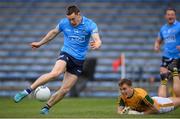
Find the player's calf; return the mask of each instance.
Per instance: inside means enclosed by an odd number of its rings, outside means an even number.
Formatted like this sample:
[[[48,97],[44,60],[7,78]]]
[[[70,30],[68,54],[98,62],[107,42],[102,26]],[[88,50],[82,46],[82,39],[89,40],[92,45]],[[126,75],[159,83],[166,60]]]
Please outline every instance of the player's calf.
[[[180,80],[178,72],[178,60],[176,59],[174,59],[170,65],[172,74],[173,76],[173,88],[174,94],[178,97],[180,97],[180,87],[179,89]]]
[[[160,74],[161,78],[161,83],[159,87],[158,95],[161,97],[167,97],[167,87],[169,76],[169,72],[165,73],[166,72]]]
[[[40,110],[40,114],[42,114],[47,115],[49,112],[50,108],[62,99],[63,99],[65,95],[69,92],[70,89],[66,89],[62,88],[60,90],[53,94],[44,107]]]

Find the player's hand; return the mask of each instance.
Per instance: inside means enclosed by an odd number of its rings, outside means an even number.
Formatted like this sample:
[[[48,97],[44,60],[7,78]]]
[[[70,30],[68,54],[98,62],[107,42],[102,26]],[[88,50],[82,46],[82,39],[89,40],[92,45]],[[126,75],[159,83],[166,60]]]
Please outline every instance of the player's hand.
[[[154,45],[154,49],[156,52],[160,52],[160,46],[157,44]]]
[[[101,41],[91,41],[90,43],[90,47],[94,50],[100,48],[101,44]]]
[[[130,109],[130,107],[124,107],[124,109],[119,113],[122,114],[128,114],[128,113]]]
[[[177,48],[176,49],[180,50],[180,45],[175,47]]]
[[[42,45],[38,42],[33,42],[29,45],[31,45],[32,49],[35,49],[40,47]]]

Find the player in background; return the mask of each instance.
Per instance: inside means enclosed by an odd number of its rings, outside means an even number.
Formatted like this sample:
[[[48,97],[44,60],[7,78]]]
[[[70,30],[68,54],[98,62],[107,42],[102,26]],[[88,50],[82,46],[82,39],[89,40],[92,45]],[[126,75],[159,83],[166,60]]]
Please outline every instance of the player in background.
[[[64,97],[76,82],[78,80],[78,76],[81,75],[83,67],[83,63],[85,59],[88,48],[90,42],[90,46],[93,50],[98,49],[99,49],[102,43],[99,36],[98,31],[98,29],[96,23],[92,21],[92,20],[81,15],[78,7],[74,5],[72,5],[67,8],[66,14],[66,18],[62,19],[56,27],[48,32],[46,36],[40,41],[31,43],[31,47],[34,49],[38,48],[52,40],[61,32],[64,34],[64,44],[61,50],[61,52],[51,72],[48,73],[41,76],[28,88],[21,92],[17,93],[14,97],[14,101],[17,103],[21,101],[22,99],[28,95],[39,86],[44,84],[56,78],[61,74],[64,73],[64,77],[61,88],[55,93],[51,96],[51,97],[47,102],[45,106],[41,109],[40,113],[43,114],[48,114],[50,108],[56,104],[58,102],[64,98]],[[90,41],[90,37],[92,37],[93,41]]]
[[[159,87],[158,95],[162,97],[166,97],[167,96],[166,92],[167,88],[167,84],[169,75],[172,73],[173,77],[173,90],[176,96],[179,97],[180,97],[180,80],[179,76],[180,70],[180,24],[176,19],[176,10],[173,8],[167,8],[165,11],[165,18],[167,22],[167,24],[163,25],[160,30],[159,34],[155,42],[154,46],[154,50],[158,52],[160,51],[161,44],[163,43],[164,45],[163,50],[162,63],[160,69],[161,83]]]
[[[180,106],[180,98],[176,98],[170,97],[171,98],[157,97],[150,97],[146,91],[144,89],[140,88],[134,88],[133,89],[131,80],[127,79],[122,79],[119,84],[121,95],[119,98],[117,110],[118,115],[119,114],[124,114],[127,108],[127,107],[131,109],[128,114],[148,114],[163,113],[172,111],[176,107]]]

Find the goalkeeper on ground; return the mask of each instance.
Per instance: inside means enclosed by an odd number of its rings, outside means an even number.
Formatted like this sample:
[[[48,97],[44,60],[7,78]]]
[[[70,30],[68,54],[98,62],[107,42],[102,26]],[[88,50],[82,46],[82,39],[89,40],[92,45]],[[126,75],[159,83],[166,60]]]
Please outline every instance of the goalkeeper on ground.
[[[119,97],[118,104],[117,113],[120,114],[148,114],[163,113],[172,111],[176,107],[180,106],[180,98],[176,98],[172,97],[168,98],[158,97],[150,97],[144,89],[140,88],[134,88],[133,89],[131,80],[126,79],[122,79],[119,84],[120,89],[121,93],[121,96]]]

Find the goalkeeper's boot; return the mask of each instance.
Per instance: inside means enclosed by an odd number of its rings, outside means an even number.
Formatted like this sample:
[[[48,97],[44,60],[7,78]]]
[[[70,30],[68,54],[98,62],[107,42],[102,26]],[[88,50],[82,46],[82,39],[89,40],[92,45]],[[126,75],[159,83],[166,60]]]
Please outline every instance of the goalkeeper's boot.
[[[20,102],[20,101],[31,93],[32,92],[28,89],[27,89],[25,90],[24,90],[18,93],[14,96],[14,100],[16,103]]]
[[[46,106],[44,107],[40,110],[40,114],[47,115],[49,112],[49,108],[47,108]]]

